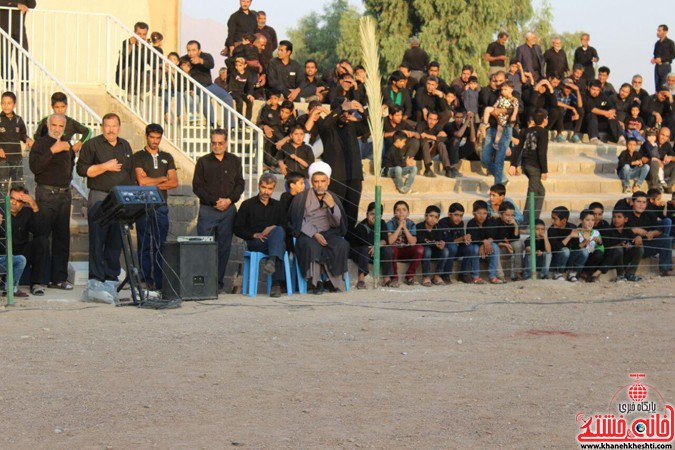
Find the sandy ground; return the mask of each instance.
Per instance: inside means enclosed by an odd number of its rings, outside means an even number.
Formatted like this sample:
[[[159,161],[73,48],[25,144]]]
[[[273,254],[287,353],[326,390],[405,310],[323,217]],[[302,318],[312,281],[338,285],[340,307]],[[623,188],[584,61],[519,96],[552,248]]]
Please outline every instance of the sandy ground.
[[[0,309],[0,449],[188,449],[207,448],[298,449],[332,448],[433,449],[477,448],[578,448],[576,413],[602,413],[616,389],[633,381],[627,375],[639,370],[672,404],[675,400],[673,349],[675,306],[675,278],[653,278],[640,283],[575,284],[551,281],[510,283],[504,286],[471,286],[455,284],[444,288],[407,287],[276,299],[223,295],[216,301],[190,302],[175,310],[160,311],[77,302],[77,294],[50,290],[45,298],[20,301],[16,307]]]

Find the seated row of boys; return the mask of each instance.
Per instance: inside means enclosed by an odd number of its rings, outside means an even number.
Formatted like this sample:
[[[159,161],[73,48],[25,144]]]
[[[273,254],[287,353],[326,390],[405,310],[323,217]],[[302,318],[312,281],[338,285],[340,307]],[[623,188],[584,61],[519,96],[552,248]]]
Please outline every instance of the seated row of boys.
[[[515,205],[505,200],[500,203],[497,217],[489,217],[487,202],[479,200],[473,203],[473,218],[464,226],[464,207],[459,203],[450,204],[447,218],[440,219],[441,211],[435,204],[426,208],[424,221],[417,224],[409,219],[410,209],[405,201],[396,202],[391,220],[381,222],[381,266],[384,286],[398,287],[398,261],[408,262],[409,266],[405,276],[405,284],[414,285],[418,266],[422,265],[423,286],[450,284],[455,261],[461,257],[461,267],[458,279],[466,283],[485,284],[480,275],[480,263],[482,259],[488,263],[488,281],[493,284],[503,284],[508,277],[513,281],[527,279],[532,274],[530,240],[521,240]],[[570,211],[561,205],[552,211],[552,224],[547,233],[543,220],[536,219],[535,226],[536,271],[541,279],[563,280],[567,271],[567,281],[576,282],[581,279],[592,282],[611,269],[616,269],[616,281],[638,281],[642,279],[635,273],[642,257],[659,255],[659,271],[661,276],[672,276],[672,224],[675,207],[675,195],[669,205],[661,205],[659,190],[653,190],[648,193],[637,191],[629,198],[621,200],[614,206],[611,225],[602,219],[604,209],[602,204],[594,202],[580,214],[581,223],[577,227],[569,223]],[[359,279],[357,287],[363,289],[373,255],[375,203],[368,205],[367,217],[356,226],[353,235],[351,256],[359,266]],[[432,270],[433,261],[437,266]]]
[[[668,193],[672,193],[672,186],[675,182],[675,153],[670,142],[671,130],[663,126],[660,130],[648,129],[645,134],[645,139],[640,147],[638,138],[632,136],[627,139],[626,148],[619,156],[616,171],[622,183],[624,194],[640,190],[640,186],[647,180],[650,189],[658,189]],[[633,184],[631,189],[630,183],[632,179]]]

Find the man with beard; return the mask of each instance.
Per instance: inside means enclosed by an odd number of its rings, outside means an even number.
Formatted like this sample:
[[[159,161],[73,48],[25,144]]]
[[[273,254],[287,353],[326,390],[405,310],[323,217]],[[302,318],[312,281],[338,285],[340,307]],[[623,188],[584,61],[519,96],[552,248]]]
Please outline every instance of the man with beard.
[[[69,141],[62,139],[66,124],[66,117],[62,114],[52,114],[48,120],[48,135],[38,138],[32,148],[29,155],[29,168],[35,174],[36,188],[36,199],[39,206],[46,231],[46,240],[50,233],[52,241],[51,256],[51,286],[62,289],[72,290],[73,286],[68,280],[68,264],[70,245],[70,226],[71,198],[70,184],[72,180],[72,173],[75,162],[75,153]],[[31,291],[38,289],[43,281],[35,278]],[[44,268],[33,268],[33,272],[43,273]]]
[[[344,206],[348,223],[348,229],[352,230],[356,224],[362,189],[363,173],[358,137],[367,132],[367,127],[364,120],[357,118],[356,113],[365,116],[365,111],[362,105],[356,101],[348,101],[343,98],[338,98],[331,105],[331,112],[319,122],[319,133],[324,146],[322,160],[332,168],[332,190]]]
[[[329,281],[329,291],[345,291],[345,276],[350,247],[344,237],[347,231],[347,220],[344,208],[338,196],[328,190],[331,180],[331,167],[324,162],[314,162],[309,169],[311,188],[295,196],[289,211],[290,224],[293,234],[297,238],[295,249],[300,268],[300,275],[308,280],[308,288],[317,295],[322,293],[321,277],[324,273]]]

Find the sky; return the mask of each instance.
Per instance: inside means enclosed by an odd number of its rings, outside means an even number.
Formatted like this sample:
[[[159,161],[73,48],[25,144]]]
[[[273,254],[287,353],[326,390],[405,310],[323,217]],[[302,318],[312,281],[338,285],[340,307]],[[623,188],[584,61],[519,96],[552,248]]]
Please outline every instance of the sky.
[[[661,23],[667,23],[671,29],[670,38],[675,40],[675,10],[672,0],[643,0],[637,3],[633,0],[550,0],[554,18],[553,27],[557,32],[587,31],[591,36],[590,45],[597,49],[600,59],[599,64],[608,66],[611,70],[610,79],[617,89],[623,82],[629,82],[633,74],[642,74],[645,81],[644,86],[650,93],[654,91],[653,66],[649,63],[656,40],[656,28]],[[183,22],[182,43],[194,37],[210,43],[203,48],[217,55],[224,43],[227,18],[240,7],[238,0],[182,0]],[[288,29],[294,27],[299,18],[313,11],[321,12],[331,0],[253,0],[252,8],[266,11],[269,25],[273,26],[282,40]],[[349,0],[352,4],[362,11],[364,6],[360,0]],[[208,31],[219,30],[223,37],[217,38]],[[534,0],[535,8],[541,4],[541,0]],[[204,21],[214,21],[218,24],[210,24]],[[185,25],[192,26],[192,30],[187,30]],[[198,19],[203,22],[195,23],[193,19]]]

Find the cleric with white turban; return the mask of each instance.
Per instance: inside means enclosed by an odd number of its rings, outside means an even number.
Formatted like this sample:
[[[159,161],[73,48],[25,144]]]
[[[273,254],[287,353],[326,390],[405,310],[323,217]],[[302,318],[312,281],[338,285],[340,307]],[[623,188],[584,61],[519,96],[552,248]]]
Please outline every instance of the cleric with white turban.
[[[332,292],[345,290],[345,277],[350,246],[344,238],[347,231],[347,217],[340,199],[333,193],[328,190],[332,169],[327,163],[321,161],[310,164],[308,171],[311,188],[295,196],[289,210],[289,216],[293,234],[296,238],[295,254],[298,259],[301,275],[308,281],[308,290],[320,295],[324,287],[321,280],[324,273],[327,278],[326,287]]]

